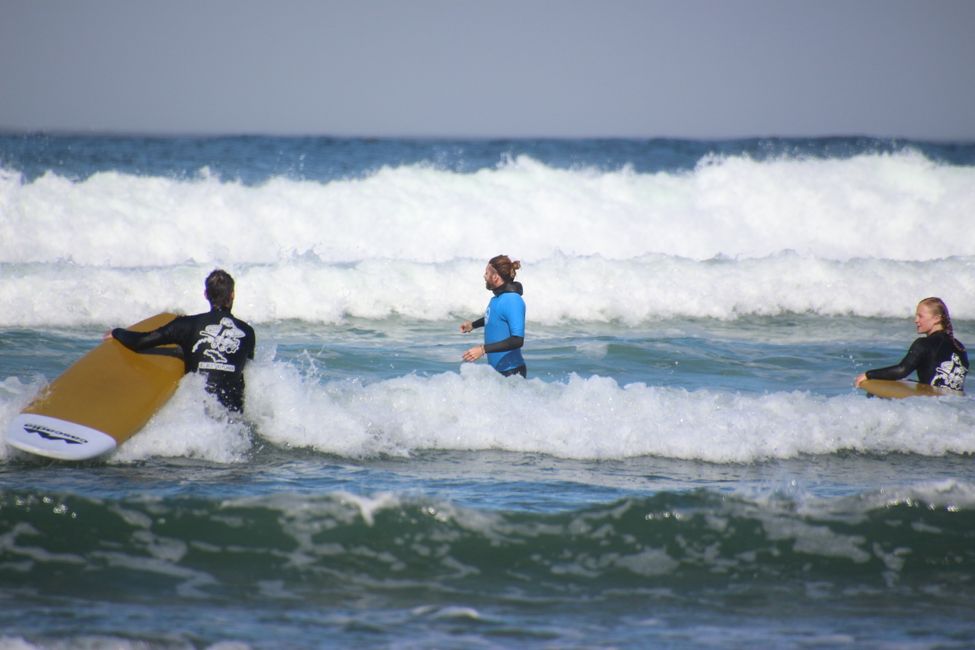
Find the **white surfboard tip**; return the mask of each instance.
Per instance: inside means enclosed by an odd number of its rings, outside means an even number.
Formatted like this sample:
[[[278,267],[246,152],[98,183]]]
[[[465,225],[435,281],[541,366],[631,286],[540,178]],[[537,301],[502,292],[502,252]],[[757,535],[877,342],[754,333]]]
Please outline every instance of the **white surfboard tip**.
[[[84,460],[94,458],[114,450],[117,444],[114,438],[101,431],[72,422],[48,416],[29,413],[22,413],[11,421],[6,434],[6,442],[19,450],[46,457],[61,460]]]

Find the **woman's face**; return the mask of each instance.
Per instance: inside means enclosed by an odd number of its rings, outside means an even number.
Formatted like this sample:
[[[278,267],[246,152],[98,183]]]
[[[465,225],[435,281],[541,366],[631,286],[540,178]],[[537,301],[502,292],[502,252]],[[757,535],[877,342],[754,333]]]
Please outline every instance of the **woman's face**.
[[[922,303],[917,306],[915,317],[915,323],[918,333],[927,335],[942,328],[939,315],[935,313],[931,307]]]

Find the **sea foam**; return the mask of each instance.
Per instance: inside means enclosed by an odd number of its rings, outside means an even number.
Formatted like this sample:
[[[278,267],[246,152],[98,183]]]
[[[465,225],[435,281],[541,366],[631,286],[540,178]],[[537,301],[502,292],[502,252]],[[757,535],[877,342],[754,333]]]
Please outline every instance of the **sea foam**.
[[[706,157],[691,171],[640,173],[631,170],[559,169],[522,156],[495,167],[465,174],[425,165],[386,167],[364,177],[320,182],[274,177],[258,186],[223,180],[208,173],[184,179],[101,172],[77,181],[50,172],[26,183],[19,174],[0,170],[0,304],[0,327],[89,326],[123,323],[163,309],[190,312],[205,308],[199,289],[202,277],[215,266],[224,266],[239,278],[238,312],[257,323],[286,319],[332,324],[348,318],[442,320],[479,311],[484,297],[476,290],[485,260],[500,251],[522,261],[530,320],[640,323],[666,318],[716,318],[793,313],[895,317],[909,315],[918,299],[932,294],[945,298],[957,318],[975,318],[975,233],[969,222],[975,210],[975,168],[934,163],[916,151],[862,155],[844,159],[779,158],[759,161],[746,156]]]
[[[920,262],[868,259],[837,261],[782,252],[765,258],[696,260],[663,255],[648,255],[624,260],[560,255],[525,263],[517,278],[523,282],[530,324],[559,325],[569,321],[634,325],[670,319],[701,318],[732,320],[745,316],[776,316],[786,314],[910,318],[919,299],[933,294],[944,298],[956,319],[975,319],[975,256]],[[236,314],[255,325],[293,319],[326,326],[354,319],[379,320],[397,318],[423,322],[466,319],[483,312],[487,296],[481,279],[484,260],[466,259],[440,263],[393,260],[368,260],[352,264],[336,264],[301,258],[268,265],[227,265],[237,280]],[[192,313],[208,309],[202,294],[203,279],[213,266],[193,264],[159,268],[88,267],[64,262],[52,264],[0,264],[0,305],[0,327],[101,327],[125,325],[163,310]]]
[[[425,377],[410,375],[364,384],[358,381],[324,381],[287,363],[261,361],[248,368],[247,419],[254,428],[253,438],[245,425],[220,416],[205,397],[198,377],[188,376],[175,397],[112,460],[129,463],[149,457],[193,457],[219,462],[239,462],[259,444],[298,448],[350,458],[368,458],[387,455],[405,457],[424,450],[496,450],[540,453],[572,459],[615,459],[650,456],[721,463],[741,463],[852,451],[868,454],[910,453],[931,456],[975,453],[975,402],[966,397],[899,401],[869,400],[855,393],[829,397],[798,391],[757,394],[685,389],[636,383],[623,385],[611,378],[573,376],[562,382],[507,380],[485,366],[465,366],[459,371]],[[0,398],[0,413],[11,418],[31,389],[11,384]]]
[[[867,400],[851,391],[849,395],[826,397],[799,391],[779,392],[757,395],[635,384],[621,385],[612,378],[572,376],[565,382],[507,381],[485,366],[463,366],[460,372],[421,377],[411,375],[362,385],[357,382],[326,382],[322,384],[292,375],[286,364],[276,363],[255,368],[248,381],[255,397],[247,405],[260,433],[272,443],[349,456],[406,455],[421,449],[535,451],[565,458],[606,459],[648,455],[719,462],[748,462],[851,450],[866,453],[914,453],[933,456],[975,452],[975,404],[967,398],[934,399],[918,403]]]
[[[80,265],[104,267],[148,267],[184,264],[272,264],[306,253],[325,263],[346,263],[374,259],[441,263],[456,259],[486,259],[500,251],[534,261],[559,254],[621,260],[653,253],[701,261],[719,256],[760,258],[786,251],[832,260],[870,257],[897,260],[930,260],[975,254],[975,233],[970,226],[975,204],[975,168],[937,164],[913,150],[890,154],[862,154],[846,159],[777,159],[758,161],[746,156],[706,157],[690,172],[637,173],[632,170],[558,169],[523,156],[492,168],[464,174],[425,165],[382,168],[367,177],[319,182],[276,177],[256,187],[203,174],[187,179],[136,176],[105,171],[76,182],[50,172],[28,183],[16,172],[0,170],[0,261],[11,263],[71,261]]]

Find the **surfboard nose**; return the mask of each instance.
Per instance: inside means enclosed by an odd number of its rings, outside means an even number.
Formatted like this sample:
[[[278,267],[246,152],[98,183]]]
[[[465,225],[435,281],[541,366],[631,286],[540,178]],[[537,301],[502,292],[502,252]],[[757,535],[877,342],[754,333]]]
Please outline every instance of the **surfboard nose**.
[[[21,413],[11,422],[8,429],[6,439],[9,444],[19,450],[61,460],[82,460],[96,457],[114,450],[117,444],[113,437],[101,431],[76,423],[34,413]]]

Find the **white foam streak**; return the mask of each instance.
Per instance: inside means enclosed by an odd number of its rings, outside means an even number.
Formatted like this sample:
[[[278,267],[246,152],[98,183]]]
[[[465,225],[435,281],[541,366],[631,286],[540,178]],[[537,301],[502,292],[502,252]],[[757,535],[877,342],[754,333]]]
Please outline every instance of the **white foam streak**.
[[[526,263],[518,278],[524,282],[529,323],[553,325],[568,321],[636,324],[674,318],[711,318],[727,320],[750,315],[772,316],[790,313],[909,318],[920,298],[935,294],[946,300],[955,319],[975,319],[975,256],[922,263],[867,259],[834,261],[785,253],[760,259],[698,261],[655,254],[627,260],[560,256]],[[255,324],[294,319],[311,323],[334,324],[352,318],[379,320],[394,317],[420,321],[464,320],[482,312],[489,296],[482,286],[483,261],[467,259],[440,263],[370,260],[351,265],[325,264],[313,260],[297,259],[267,266],[227,267],[237,279],[236,314]],[[199,265],[127,269],[56,264],[20,266],[0,265],[0,305],[0,327],[93,326],[125,325],[162,310],[190,313],[207,310],[201,282],[212,267]]]
[[[621,386],[610,377],[573,378],[564,383],[506,380],[484,366],[464,366],[460,373],[446,373],[426,378],[407,376],[366,385],[355,382],[319,383],[315,379],[283,378],[281,363],[255,365],[248,377],[248,409],[261,435],[277,445],[299,447],[351,457],[370,457],[382,454],[405,456],[419,450],[502,450],[543,453],[565,458],[606,459],[650,455],[724,463],[793,458],[803,454],[831,454],[845,449],[874,454],[911,453],[934,456],[975,452],[975,403],[965,398],[893,401],[867,400],[860,394],[829,398],[798,392],[751,395],[639,385]]]
[[[423,450],[498,450],[539,453],[574,459],[618,459],[646,455],[721,463],[744,463],[850,451],[872,454],[910,453],[931,456],[975,453],[975,400],[968,398],[931,398],[907,400],[869,400],[860,394],[826,397],[798,391],[759,395],[618,383],[609,377],[572,377],[566,382],[506,379],[485,366],[464,365],[460,371],[425,377],[410,375],[365,385],[357,381],[320,381],[318,377],[301,375],[292,365],[262,358],[247,368],[247,417],[255,430],[226,418],[204,393],[200,377],[187,376],[174,398],[138,433],[109,458],[109,462],[129,463],[153,457],[188,457],[224,463],[244,462],[256,445],[269,444],[284,448],[302,448],[354,459],[388,455],[405,457]],[[7,379],[0,397],[0,425],[5,428],[36,388]]]
[[[462,174],[419,165],[383,169],[365,178],[323,183],[276,178],[256,187],[208,176],[185,180],[102,172],[77,183],[51,173],[24,184],[19,175],[0,170],[0,261],[11,263],[73,261],[81,265],[123,267],[168,266],[192,262],[203,265],[273,264],[305,253],[330,263],[382,259],[432,263],[471,258],[484,260],[500,251],[533,261],[561,254],[623,260],[654,253],[703,261],[716,256],[764,257],[788,250],[825,259],[842,260],[865,256],[901,260],[928,260],[975,253],[975,231],[970,226],[975,207],[975,168],[940,165],[911,150],[893,154],[865,154],[848,159],[756,161],[744,156],[705,159],[693,172],[638,173],[631,171],[562,170],[522,157],[497,168]]]

